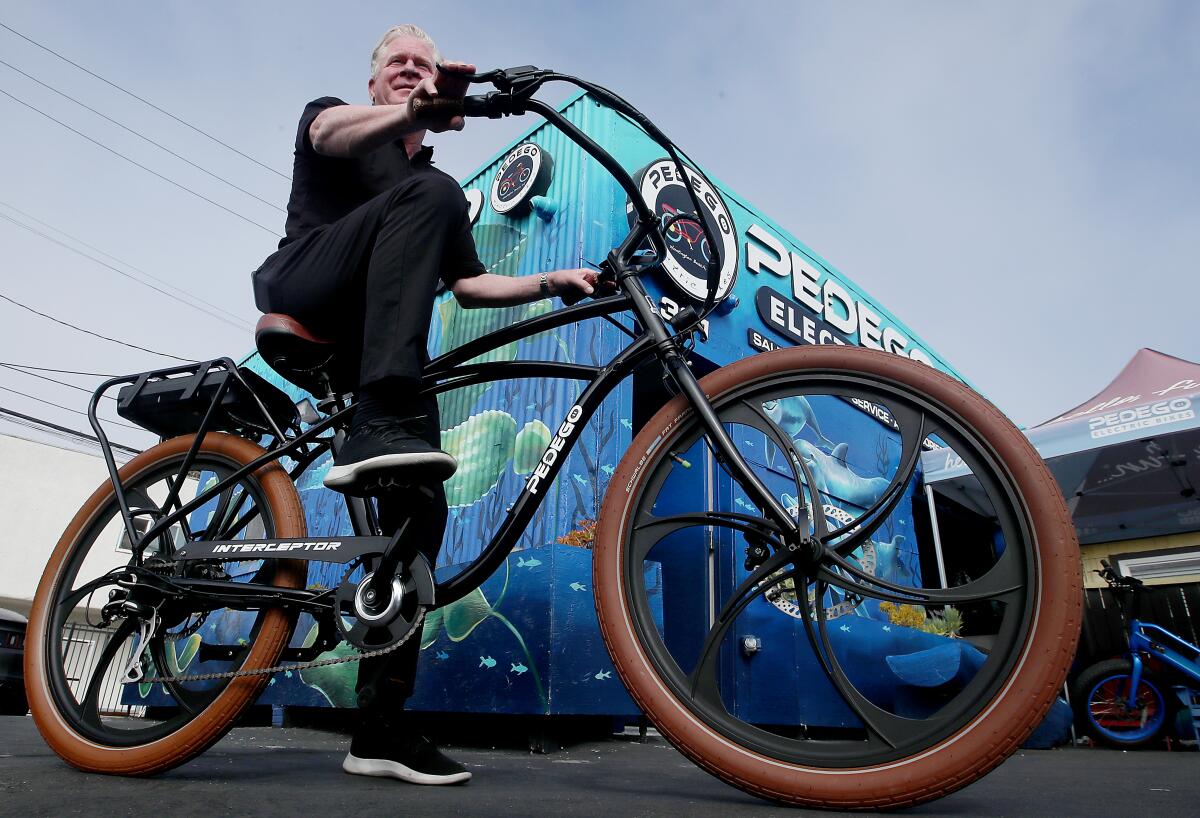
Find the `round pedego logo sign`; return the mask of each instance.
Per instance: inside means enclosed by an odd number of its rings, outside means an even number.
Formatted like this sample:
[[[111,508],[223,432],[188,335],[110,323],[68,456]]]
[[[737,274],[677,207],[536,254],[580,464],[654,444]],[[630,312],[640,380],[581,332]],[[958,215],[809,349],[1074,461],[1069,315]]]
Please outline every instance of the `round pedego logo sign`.
[[[530,209],[530,199],[534,196],[544,194],[550,186],[553,164],[551,156],[536,144],[529,142],[517,146],[505,156],[491,186],[490,204],[497,213],[515,216],[525,215]]]
[[[662,264],[669,278],[686,294],[697,301],[703,301],[707,293],[707,267],[715,256],[720,264],[716,300],[720,301],[729,294],[735,282],[738,262],[738,251],[733,221],[725,204],[712,184],[692,168],[686,167],[689,182],[701,204],[702,216],[717,247],[712,247],[700,222],[696,217],[693,202],[673,160],[664,157],[650,164],[639,173],[636,179],[643,199],[662,224],[670,224],[666,229],[668,256]],[[636,212],[631,203],[626,206],[631,225],[636,219]]]

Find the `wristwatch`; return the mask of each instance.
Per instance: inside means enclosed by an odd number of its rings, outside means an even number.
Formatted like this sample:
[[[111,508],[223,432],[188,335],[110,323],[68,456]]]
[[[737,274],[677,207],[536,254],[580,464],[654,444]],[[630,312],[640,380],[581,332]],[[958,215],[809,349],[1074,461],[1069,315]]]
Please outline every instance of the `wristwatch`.
[[[549,284],[548,275],[545,271],[539,274],[539,284],[540,292],[543,297],[549,297],[552,295]]]

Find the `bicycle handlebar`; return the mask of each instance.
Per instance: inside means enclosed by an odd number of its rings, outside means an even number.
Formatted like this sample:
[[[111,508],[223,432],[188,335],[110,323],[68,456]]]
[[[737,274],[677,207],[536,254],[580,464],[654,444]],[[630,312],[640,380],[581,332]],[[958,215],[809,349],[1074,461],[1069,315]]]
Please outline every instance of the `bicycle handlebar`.
[[[668,152],[684,179],[687,175],[679,149],[648,118],[622,98],[602,87],[571,76],[527,65],[472,74],[452,72],[471,83],[488,83],[498,89],[487,94],[466,96],[456,99],[413,100],[413,113],[419,116],[426,115],[498,118],[532,112],[540,114],[605,167],[625,190],[638,214],[638,223],[610,260],[629,272],[639,272],[651,265],[630,266],[641,243],[649,239],[655,254],[655,263],[661,263],[667,253],[663,227],[644,201],[628,172],[608,153],[551,107],[532,96],[546,81],[565,81],[591,93],[600,101],[629,118],[653,141]],[[719,254],[715,254],[707,269],[707,291],[704,306],[689,330],[700,325],[716,306],[715,297],[719,284]],[[684,185],[695,210],[695,216],[711,247],[718,246],[706,220],[696,192],[692,185]]]
[[[450,117],[457,116],[499,118],[508,113],[498,104],[500,100],[497,94],[469,96],[457,99],[414,100],[412,105],[413,113],[418,116],[441,116]]]
[[[1108,561],[1101,559],[1102,568],[1094,572],[1098,574],[1113,588],[1127,588],[1133,590],[1139,590],[1145,587],[1145,583],[1136,577],[1121,575],[1112,567]]]

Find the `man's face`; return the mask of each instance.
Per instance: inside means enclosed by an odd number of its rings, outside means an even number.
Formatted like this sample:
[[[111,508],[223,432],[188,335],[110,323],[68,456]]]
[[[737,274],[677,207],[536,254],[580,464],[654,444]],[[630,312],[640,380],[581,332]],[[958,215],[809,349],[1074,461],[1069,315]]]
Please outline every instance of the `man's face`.
[[[406,102],[413,88],[423,79],[433,75],[435,65],[433,49],[427,41],[407,36],[399,36],[388,42],[384,49],[377,75],[369,80],[369,91],[375,105],[401,104]]]

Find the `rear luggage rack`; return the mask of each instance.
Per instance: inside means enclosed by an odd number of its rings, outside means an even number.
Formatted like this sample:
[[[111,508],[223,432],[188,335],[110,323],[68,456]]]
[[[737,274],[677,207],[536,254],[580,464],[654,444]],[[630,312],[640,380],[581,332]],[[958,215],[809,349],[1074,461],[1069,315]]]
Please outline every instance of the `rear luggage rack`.
[[[242,467],[231,479],[254,470],[279,456],[271,454],[280,447],[290,450],[295,460],[293,478],[330,447],[328,438],[317,438],[336,422],[337,414],[312,424],[303,431],[301,413],[288,395],[258,374],[226,357],[164,369],[112,378],[98,386],[89,403],[88,416],[97,437],[113,485],[127,536],[134,546],[153,537],[204,501],[218,488],[213,487],[184,503],[179,494],[206,435],[210,432],[231,432],[258,443],[267,434],[273,441],[257,460]],[[129,501],[125,494],[109,442],[96,413],[100,400],[114,387],[119,387],[117,414],[164,439],[190,433],[195,436],[171,484],[163,509],[176,509],[157,520],[144,533],[135,524]]]
[[[162,438],[205,431],[228,431],[256,437],[266,433],[281,438],[282,430],[298,426],[299,416],[295,405],[285,393],[248,368],[235,366],[228,358],[143,373],[124,379],[129,383],[118,392],[117,414]]]

